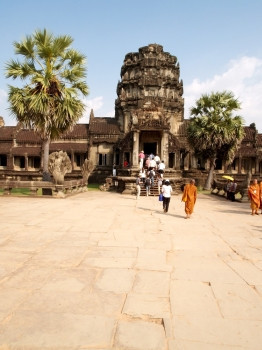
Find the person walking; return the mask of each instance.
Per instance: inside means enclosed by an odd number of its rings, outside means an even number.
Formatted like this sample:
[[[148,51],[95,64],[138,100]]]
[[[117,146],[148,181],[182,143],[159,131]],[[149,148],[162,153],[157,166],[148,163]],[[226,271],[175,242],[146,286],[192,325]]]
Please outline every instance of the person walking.
[[[137,200],[140,196],[141,191],[141,187],[140,182],[141,184],[141,179],[139,175],[138,175],[136,179],[136,198]]]
[[[257,182],[257,179],[253,179],[252,183],[251,184],[248,188],[248,196],[250,200],[251,214],[252,215],[259,215],[258,210],[260,206],[260,190],[259,186]]]
[[[139,165],[140,169],[142,169],[144,165],[145,156],[144,151],[141,151],[139,154]]]
[[[171,198],[172,188],[170,184],[170,183],[169,179],[166,179],[162,187],[163,199],[163,207],[164,213],[167,213],[168,211]]]
[[[185,202],[185,211],[186,215],[185,219],[191,218],[190,217],[193,212],[194,207],[196,202],[197,194],[197,189],[195,185],[195,180],[193,179],[191,179],[189,184],[187,184],[185,185],[182,197],[182,201]]]
[[[163,176],[165,169],[165,165],[163,159],[160,164],[158,166],[158,172],[160,175],[163,180]]]
[[[146,196],[149,196],[150,194],[151,180],[149,176],[147,176],[145,180],[146,194]]]

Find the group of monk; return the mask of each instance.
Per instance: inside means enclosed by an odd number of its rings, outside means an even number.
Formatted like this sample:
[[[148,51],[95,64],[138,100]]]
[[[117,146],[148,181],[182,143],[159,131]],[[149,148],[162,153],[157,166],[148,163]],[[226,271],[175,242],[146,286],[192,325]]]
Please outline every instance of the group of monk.
[[[252,182],[248,188],[248,196],[250,200],[251,211],[251,215],[259,215],[258,211],[260,208],[262,212],[262,180],[258,185],[258,183],[257,179],[253,179]]]

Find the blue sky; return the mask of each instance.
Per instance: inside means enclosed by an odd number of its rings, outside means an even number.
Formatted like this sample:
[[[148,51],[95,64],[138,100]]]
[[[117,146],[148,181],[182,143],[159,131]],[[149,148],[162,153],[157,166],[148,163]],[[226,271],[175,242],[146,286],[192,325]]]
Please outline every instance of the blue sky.
[[[214,91],[231,90],[241,103],[242,109],[237,113],[245,119],[245,125],[255,122],[259,132],[262,132],[262,47],[261,43],[262,25],[262,0],[134,0],[130,1],[120,0],[47,0],[39,2],[34,0],[0,0],[0,10],[1,16],[0,27],[1,31],[0,42],[1,51],[0,58],[0,115],[4,117],[6,125],[16,125],[15,119],[9,115],[7,99],[7,84],[17,85],[16,81],[4,78],[4,70],[6,62],[15,57],[12,42],[22,40],[25,35],[30,35],[37,29],[47,29],[55,34],[70,34],[74,39],[73,47],[87,56],[87,83],[91,92],[86,100],[86,112],[80,122],[88,122],[91,107],[97,117],[114,116],[114,104],[116,97],[116,89],[125,55],[130,52],[137,52],[140,47],[153,43],[161,44],[164,50],[177,57],[180,64],[180,76],[184,84],[185,118],[189,118],[189,109],[202,94]]]

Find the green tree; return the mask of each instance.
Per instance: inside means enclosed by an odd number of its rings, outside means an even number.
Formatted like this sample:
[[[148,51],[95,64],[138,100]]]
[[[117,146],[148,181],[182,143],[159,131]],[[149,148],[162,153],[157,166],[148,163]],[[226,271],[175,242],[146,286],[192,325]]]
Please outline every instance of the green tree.
[[[244,136],[243,121],[240,116],[233,116],[233,112],[240,109],[240,104],[231,92],[223,91],[225,92],[213,92],[209,95],[205,94],[201,96],[199,100],[196,101],[196,105],[190,109],[190,115],[193,116],[190,120],[187,130],[188,140],[197,155],[209,160],[210,166],[207,180],[205,185],[205,189],[210,189],[213,179],[213,175],[215,167],[215,162],[218,157],[228,161],[232,161],[238,146]]]
[[[85,81],[86,73],[86,57],[71,47],[73,40],[70,36],[65,35],[61,36],[55,36],[45,29],[35,31],[34,35],[28,36],[20,42],[14,42],[15,53],[23,60],[10,60],[6,66],[6,78],[20,79],[22,87],[16,87],[9,85],[8,99],[10,104],[10,111],[24,127],[33,129],[40,134],[43,141],[43,148],[44,152],[43,161],[43,178],[48,178],[48,167],[49,149],[50,141],[56,139],[63,133],[70,129],[82,115],[85,107],[83,102],[79,99],[79,93],[85,96],[88,95],[88,87]]]

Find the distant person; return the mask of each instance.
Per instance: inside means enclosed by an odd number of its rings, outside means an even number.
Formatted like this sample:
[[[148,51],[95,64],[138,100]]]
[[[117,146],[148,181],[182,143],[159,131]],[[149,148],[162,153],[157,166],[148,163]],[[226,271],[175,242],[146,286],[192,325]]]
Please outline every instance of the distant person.
[[[150,178],[151,182],[151,186],[153,189],[154,185],[154,182],[155,172],[153,167],[149,172],[149,174],[148,174]]]
[[[182,201],[186,202],[185,203],[185,211],[186,215],[185,219],[186,219],[190,218],[194,208],[196,202],[197,196],[197,189],[195,185],[195,180],[193,179],[191,179],[189,184],[184,185],[184,189],[182,197]]]
[[[150,194],[151,180],[149,176],[147,176],[145,180],[146,195],[147,196],[151,195]]]
[[[157,170],[160,163],[160,158],[157,154],[154,158],[154,159],[156,163],[156,168]]]
[[[139,165],[140,169],[142,169],[144,164],[145,156],[144,151],[141,151],[139,154]]]
[[[157,177],[158,192],[159,195],[161,192],[162,180],[159,174]]]
[[[140,171],[139,175],[142,180],[143,183],[145,183],[146,176],[146,172],[144,168],[143,167]]]
[[[149,170],[153,170],[152,169],[156,168],[156,163],[153,157],[151,160],[150,158],[149,169]]]
[[[116,176],[116,167],[115,163],[113,164],[112,175],[115,176]]]
[[[150,159],[148,156],[145,162],[145,168],[148,169],[149,169],[150,165]]]
[[[256,179],[254,179],[248,188],[248,196],[250,200],[251,214],[252,215],[259,215],[258,210],[260,207],[260,189]]]
[[[158,167],[158,172],[160,175],[162,179],[163,177],[163,176],[165,169],[165,165],[163,160],[162,160]]]
[[[233,178],[233,182],[232,180],[229,190],[229,198],[233,203],[235,200],[235,196],[237,185],[237,184]]]
[[[128,167],[129,165],[128,161],[126,159],[124,162],[124,167]]]
[[[136,198],[137,200],[140,196],[141,190],[141,185],[140,187],[141,181],[141,179],[139,175],[138,175],[136,179]]]
[[[163,199],[163,207],[164,213],[167,213],[169,209],[170,200],[171,200],[172,187],[171,187],[169,179],[166,179],[162,187]]]

